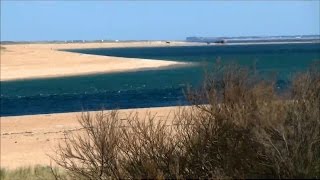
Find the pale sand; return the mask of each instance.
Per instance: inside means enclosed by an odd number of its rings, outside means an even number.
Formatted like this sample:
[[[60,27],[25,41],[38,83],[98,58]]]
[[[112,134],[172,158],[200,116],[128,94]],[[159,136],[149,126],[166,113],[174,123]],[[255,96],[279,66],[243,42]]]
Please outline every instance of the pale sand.
[[[99,43],[80,43],[58,44],[28,44],[6,45],[0,45],[6,49],[1,49],[1,76],[0,81],[23,79],[38,78],[67,76],[88,74],[103,73],[127,71],[142,69],[156,68],[179,65],[185,65],[185,63],[171,61],[155,60],[130,58],[126,58],[105,56],[91,55],[67,52],[57,50],[62,49],[91,48],[133,47],[142,47],[165,46],[173,46],[196,45],[199,43],[175,42],[171,42],[170,44],[166,44],[166,42],[158,41],[154,41],[150,42],[143,42]]]
[[[173,41],[168,44],[164,41],[148,41],[144,42],[120,42],[114,43],[110,42],[104,43],[79,43],[45,44],[27,44],[5,45],[0,45],[6,49],[1,49],[0,81],[23,79],[38,78],[54,77],[69,76],[91,74],[129,71],[144,69],[158,68],[172,66],[178,66],[191,65],[186,63],[172,61],[154,60],[146,59],[128,58],[105,56],[91,55],[60,51],[57,50],[62,49],[96,48],[129,47],[144,47],[167,46],[187,46],[204,45],[204,43],[198,42],[179,42]],[[238,43],[226,44],[229,45],[267,44],[307,43],[305,42],[265,42],[263,43]],[[226,46],[221,44],[210,44],[214,46]],[[315,42],[306,42],[310,44]]]
[[[164,42],[136,42],[132,43],[94,43],[50,44],[31,44],[9,45],[1,45],[6,48],[1,50],[1,81],[20,79],[37,78],[67,76],[85,74],[102,73],[133,70],[144,68],[155,68],[182,64],[177,62],[167,61],[151,60],[128,58],[122,58],[102,56],[88,55],[67,52],[57,51],[59,49],[89,48],[118,47],[160,46],[183,45],[196,45],[193,43],[187,43],[171,42],[169,45]],[[50,159],[46,154],[52,154],[54,148],[59,140],[63,138],[64,131],[75,130],[79,128],[77,121],[77,117],[82,113],[62,113],[60,114],[37,115],[27,116],[1,117],[1,167],[13,169],[19,167],[39,164],[46,165],[50,165]],[[164,118],[168,113],[177,108],[169,107],[164,108],[137,109],[140,115],[144,115],[148,110],[152,113],[157,113],[157,117]],[[124,115],[133,110],[121,110],[120,113]]]
[[[12,117],[1,117],[1,168],[13,169],[18,167],[31,166],[39,164],[42,165],[50,165],[50,159],[48,155],[54,155],[54,150],[58,143],[63,139],[65,131],[71,131],[80,129],[77,119],[81,114],[81,112],[77,112],[75,113],[65,113],[41,115],[16,116]],[[172,118],[178,107],[164,107],[160,108],[130,109],[118,111],[122,117],[123,117],[131,112],[138,112],[141,118],[145,116],[147,112],[154,114],[156,113],[156,117],[160,120],[164,120],[168,118]]]
[[[67,76],[85,74],[103,73],[134,70],[144,68],[156,68],[183,64],[178,62],[127,58],[122,58],[102,56],[88,55],[67,52],[57,51],[59,49],[118,47],[164,46],[191,45],[197,45],[197,43],[171,42],[170,45],[160,41],[158,42],[142,42],[120,43],[94,43],[50,44],[31,44],[9,45],[0,45],[6,49],[1,49],[1,81],[22,79]],[[59,140],[63,138],[64,131],[76,130],[80,127],[77,121],[77,117],[82,113],[63,113],[59,114],[37,115],[27,116],[1,117],[1,167],[12,169],[19,167],[39,164],[46,165],[50,165],[50,159],[46,154],[52,154],[54,148]],[[171,111],[176,109],[176,107],[168,107],[164,108],[136,109],[142,117],[148,110],[152,113],[157,113],[157,117],[163,118]],[[122,115],[134,110],[121,110]]]

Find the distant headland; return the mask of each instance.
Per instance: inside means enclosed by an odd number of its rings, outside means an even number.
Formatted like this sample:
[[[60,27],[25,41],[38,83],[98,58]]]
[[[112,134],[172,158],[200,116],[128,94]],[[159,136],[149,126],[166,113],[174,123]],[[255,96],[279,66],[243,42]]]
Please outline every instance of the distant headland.
[[[195,42],[214,43],[222,43],[220,44],[227,43],[262,43],[267,42],[265,43],[272,42],[319,42],[320,40],[320,35],[292,35],[290,36],[251,36],[231,37],[199,37],[195,36],[191,37],[187,37],[186,40],[188,42]]]
[[[60,40],[26,41],[0,41],[1,45],[16,44],[49,44],[82,43],[113,43],[117,42],[121,43],[128,42],[152,42],[156,41],[171,42],[177,41],[182,42],[197,42],[210,44],[211,43],[223,44],[226,43],[261,43],[284,42],[282,43],[289,42],[320,42],[320,35],[292,35],[288,36],[250,36],[228,37],[204,37],[196,36],[188,37],[184,40],[128,40],[114,40],[110,39],[86,40],[77,39],[73,40]]]

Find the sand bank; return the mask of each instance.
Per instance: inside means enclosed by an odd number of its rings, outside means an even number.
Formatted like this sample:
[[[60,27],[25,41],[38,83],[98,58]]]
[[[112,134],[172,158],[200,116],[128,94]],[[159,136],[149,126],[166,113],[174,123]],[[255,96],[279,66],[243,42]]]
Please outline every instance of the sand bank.
[[[57,114],[35,115],[5,117],[1,117],[0,124],[1,122],[1,167],[11,169],[24,166],[30,166],[39,164],[44,165],[50,165],[50,159],[47,155],[52,155],[56,146],[64,137],[64,131],[75,131],[79,130],[80,126],[78,123],[77,118],[81,115],[81,111],[75,113],[61,113]],[[119,111],[120,117],[127,115],[131,112],[138,112],[140,117],[144,117],[148,113],[156,114],[156,117],[161,120],[170,118],[174,115],[174,111],[178,109],[178,107],[164,107],[160,108],[130,109]]]
[[[198,43],[174,42],[167,44],[166,42],[158,41],[147,42],[95,43],[44,44],[26,44],[4,45],[0,45],[5,49],[1,49],[1,76],[0,80],[2,81],[22,79],[54,77],[68,76],[89,74],[104,73],[117,72],[164,67],[171,66],[186,64],[180,62],[157,60],[127,58],[104,56],[82,54],[62,51],[57,51],[60,49],[94,48],[130,47],[141,47],[166,46],[193,45]]]
[[[171,42],[169,45],[164,42],[158,42],[142,42],[120,43],[82,43],[60,44],[29,44],[1,45],[1,81],[21,79],[38,78],[68,76],[86,74],[104,73],[135,70],[143,68],[156,68],[177,65],[183,65],[183,63],[167,61],[127,58],[100,56],[58,51],[60,49],[91,48],[133,47],[137,47],[191,45],[195,43]],[[35,115],[8,117],[0,117],[1,129],[1,167],[12,169],[18,167],[40,164],[45,165],[50,165],[50,159],[46,154],[52,154],[54,148],[57,144],[64,136],[65,131],[76,130],[80,127],[76,118],[82,113],[61,113],[59,114]],[[144,116],[147,111],[153,113],[157,113],[157,117],[163,118],[171,111],[176,108],[171,107],[163,108],[137,109],[140,115]],[[120,113],[125,115],[133,110],[121,110]]]

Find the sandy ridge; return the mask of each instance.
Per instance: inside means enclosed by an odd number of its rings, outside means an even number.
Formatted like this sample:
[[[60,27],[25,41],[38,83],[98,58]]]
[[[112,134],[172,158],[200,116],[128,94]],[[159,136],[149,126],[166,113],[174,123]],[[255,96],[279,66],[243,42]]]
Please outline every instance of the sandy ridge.
[[[57,77],[102,73],[129,71],[142,69],[159,68],[170,66],[186,65],[186,63],[171,61],[157,60],[130,58],[92,55],[60,51],[60,49],[96,48],[128,47],[142,47],[192,45],[197,44],[198,43],[175,42],[169,44],[159,41],[155,42],[141,42],[119,43],[81,43],[59,44],[26,44],[4,45],[0,45],[6,49],[1,49],[1,65],[0,69],[1,73],[1,81],[36,78]]]

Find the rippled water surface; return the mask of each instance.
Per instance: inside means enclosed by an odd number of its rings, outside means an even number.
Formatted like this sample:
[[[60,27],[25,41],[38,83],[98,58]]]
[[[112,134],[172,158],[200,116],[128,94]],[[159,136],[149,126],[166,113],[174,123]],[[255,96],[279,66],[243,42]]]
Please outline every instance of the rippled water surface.
[[[217,59],[226,64],[232,62],[246,66],[255,67],[261,73],[265,73],[278,72],[279,82],[288,82],[285,80],[297,72],[302,71],[311,66],[313,62],[320,60],[320,43],[316,44],[288,44],[266,45],[236,45],[214,46],[172,47],[122,48],[96,49],[66,50],[78,53],[126,57],[182,61],[193,63],[193,66],[183,67],[172,67],[167,69],[149,70],[142,71],[93,75],[70,77],[26,80],[1,82],[1,116],[36,114],[90,110],[122,108],[154,107],[186,104],[183,91],[187,85],[191,85],[195,87],[200,85],[203,77],[203,69],[212,67]]]

